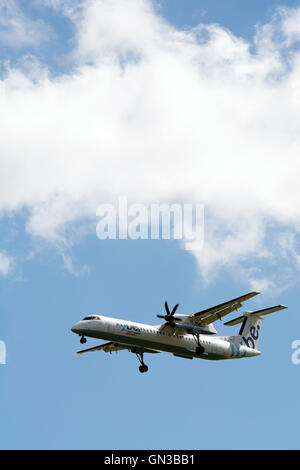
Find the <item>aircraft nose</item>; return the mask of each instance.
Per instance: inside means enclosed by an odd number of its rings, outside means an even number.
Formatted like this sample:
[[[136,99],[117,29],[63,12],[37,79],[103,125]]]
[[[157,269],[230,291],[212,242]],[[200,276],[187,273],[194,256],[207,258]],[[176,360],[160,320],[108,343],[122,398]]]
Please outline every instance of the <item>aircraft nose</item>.
[[[71,329],[72,332],[74,333],[78,333],[79,331],[78,323],[76,323]]]

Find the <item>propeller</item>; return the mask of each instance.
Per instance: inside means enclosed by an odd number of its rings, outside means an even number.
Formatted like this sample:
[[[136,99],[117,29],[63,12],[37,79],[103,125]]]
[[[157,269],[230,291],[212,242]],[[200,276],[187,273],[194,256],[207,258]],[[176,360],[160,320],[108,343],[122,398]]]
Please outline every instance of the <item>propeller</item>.
[[[165,309],[167,314],[165,315],[157,315],[158,319],[159,318],[165,319],[166,323],[166,325],[173,325],[175,320],[177,321],[181,321],[181,319],[179,318],[174,318],[174,315],[179,305],[180,304],[176,304],[173,308],[171,312],[170,311],[167,302],[165,302]]]

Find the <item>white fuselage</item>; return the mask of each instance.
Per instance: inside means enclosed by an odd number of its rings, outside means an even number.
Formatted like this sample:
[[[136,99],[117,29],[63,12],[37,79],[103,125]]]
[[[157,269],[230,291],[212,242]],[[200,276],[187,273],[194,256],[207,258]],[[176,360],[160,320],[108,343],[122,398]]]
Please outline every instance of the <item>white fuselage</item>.
[[[154,351],[164,351],[188,358],[198,357],[199,358],[212,360],[227,359],[255,356],[261,354],[258,350],[250,348],[236,341],[230,339],[239,337],[212,337],[208,335],[200,334],[198,338],[205,351],[200,354],[195,351],[198,344],[197,339],[194,335],[188,334],[182,334],[174,333],[174,328],[164,325],[155,326],[101,316],[96,319],[89,320],[83,319],[73,326],[71,331],[81,336],[96,338],[111,341],[120,345],[127,345],[133,348],[142,348]]]

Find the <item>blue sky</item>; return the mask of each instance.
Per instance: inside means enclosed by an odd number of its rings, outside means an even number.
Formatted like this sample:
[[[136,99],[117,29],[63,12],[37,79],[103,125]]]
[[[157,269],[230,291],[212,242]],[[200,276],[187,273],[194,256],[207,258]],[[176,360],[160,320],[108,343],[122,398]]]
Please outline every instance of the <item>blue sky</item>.
[[[0,449],[192,449],[299,448],[299,367],[291,362],[293,340],[299,339],[298,293],[299,289],[299,129],[298,60],[300,2],[240,2],[163,0],[154,5],[147,1],[59,2],[37,1],[6,1],[0,12],[0,47],[2,107],[0,113],[0,313],[0,340],[6,342],[6,365],[0,364]],[[191,313],[256,289],[263,293],[245,305],[252,310],[282,303],[290,308],[265,318],[260,346],[263,355],[252,359],[212,362],[179,359],[164,353],[147,357],[148,374],[139,374],[136,356],[123,351],[109,355],[102,352],[79,356],[75,352],[81,348],[77,337],[70,332],[71,326],[89,312],[155,324],[166,299],[170,305],[180,303],[180,313]],[[121,194],[138,203],[167,202],[200,202],[205,204],[205,243],[201,252],[189,252],[175,240],[99,240],[96,235],[96,209],[100,203],[115,201]],[[234,332],[220,323],[215,325],[220,334]],[[99,343],[89,339],[88,347]]]

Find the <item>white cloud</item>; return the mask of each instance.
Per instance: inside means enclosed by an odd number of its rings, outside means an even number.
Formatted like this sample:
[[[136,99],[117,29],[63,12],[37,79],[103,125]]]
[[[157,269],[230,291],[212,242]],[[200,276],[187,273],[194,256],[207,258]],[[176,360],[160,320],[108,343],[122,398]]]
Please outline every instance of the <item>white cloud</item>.
[[[4,277],[8,276],[11,273],[13,265],[13,258],[9,256],[4,252],[0,252],[0,275]]]
[[[26,16],[22,11],[15,0],[1,0],[0,7],[0,44],[16,50],[23,49],[29,46],[35,48],[40,47],[41,43],[48,40],[54,36],[52,28],[42,20],[33,20]]]
[[[281,19],[280,26],[281,24],[282,31],[285,37],[286,43],[289,46],[295,43],[300,41],[300,33],[299,29],[300,15],[300,9],[293,9],[279,8],[279,12]]]
[[[6,364],[6,346],[4,342],[5,341],[0,340],[0,364]]]
[[[298,237],[300,216],[299,172],[300,168],[300,52],[294,47],[293,38],[297,38],[297,24],[293,20],[300,10],[286,10],[276,18],[284,35],[289,30],[284,50],[273,38],[274,21],[257,29],[255,40],[256,53],[251,53],[249,44],[218,25],[201,25],[193,30],[181,31],[168,24],[147,0],[109,0],[78,2],[59,2],[51,0],[48,4],[67,15],[76,27],[72,57],[74,73],[51,79],[46,68],[34,66],[34,78],[23,65],[9,70],[1,85],[3,91],[0,112],[0,210],[18,211],[25,207],[30,209],[27,231],[57,244],[66,244],[66,226],[85,217],[93,217],[99,204],[125,194],[135,202],[181,201],[204,203],[206,207],[206,243],[203,251],[195,253],[202,274],[209,280],[225,267],[240,268],[246,263],[265,261],[290,264],[290,257],[276,255],[279,246],[278,229]],[[271,238],[268,234],[273,223],[277,226]],[[265,286],[272,283],[261,273]],[[247,280],[253,283],[253,272]],[[284,57],[289,56],[289,69]]]

